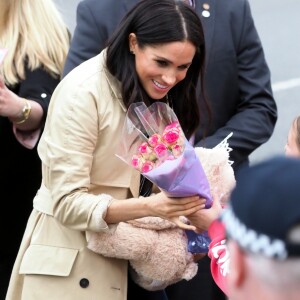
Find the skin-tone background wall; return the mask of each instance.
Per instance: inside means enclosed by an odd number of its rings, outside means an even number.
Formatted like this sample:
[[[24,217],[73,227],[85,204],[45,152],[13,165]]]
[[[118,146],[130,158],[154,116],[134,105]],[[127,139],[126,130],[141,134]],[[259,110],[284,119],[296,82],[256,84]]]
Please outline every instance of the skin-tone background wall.
[[[249,160],[253,163],[259,161],[276,154],[283,154],[290,124],[296,115],[300,115],[300,21],[299,15],[300,7],[300,0],[263,0],[249,0],[256,26],[262,41],[267,61],[271,71],[272,84],[275,98],[278,108],[278,113],[279,117],[273,135],[269,141],[252,153]],[[76,7],[80,0],[54,0],[64,17],[72,33],[76,23],[75,21]]]

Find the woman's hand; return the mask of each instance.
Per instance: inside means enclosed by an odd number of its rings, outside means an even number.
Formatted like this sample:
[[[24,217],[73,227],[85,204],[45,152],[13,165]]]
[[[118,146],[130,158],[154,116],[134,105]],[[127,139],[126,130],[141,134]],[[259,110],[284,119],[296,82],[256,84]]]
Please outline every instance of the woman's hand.
[[[186,215],[186,216],[190,222],[190,223],[196,227],[196,231],[197,233],[201,233],[204,231],[208,230],[209,226],[213,220],[217,219],[220,214],[222,210],[222,207],[219,200],[217,200],[217,199],[213,201],[211,208],[198,210],[190,215]]]
[[[17,128],[24,131],[35,130],[41,127],[41,121],[44,113],[42,107],[38,102],[25,99],[21,97],[9,90],[6,86],[2,77],[0,75],[0,116],[7,117],[10,121],[14,123]],[[26,104],[26,101],[30,103],[31,109],[28,118],[25,122],[20,122],[20,120],[24,119],[23,112],[24,105]]]
[[[19,97],[7,88],[2,77],[0,77],[0,115],[4,117],[13,118],[19,118],[23,108],[24,104],[22,101],[20,101]]]
[[[152,216],[162,217],[160,218],[166,219],[174,223],[179,227],[183,229],[196,230],[196,226],[187,224],[181,221],[179,217],[181,216],[192,215],[196,213],[196,212],[205,208],[205,199],[198,198],[200,196],[195,196],[180,198],[172,198],[168,197],[164,192],[161,192],[155,195],[154,195],[147,198],[147,204],[149,207],[150,212]]]

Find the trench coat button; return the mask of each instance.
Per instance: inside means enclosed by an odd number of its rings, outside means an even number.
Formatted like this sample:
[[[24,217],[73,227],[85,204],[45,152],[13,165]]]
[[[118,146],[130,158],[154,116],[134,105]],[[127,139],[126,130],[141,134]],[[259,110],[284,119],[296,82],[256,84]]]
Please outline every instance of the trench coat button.
[[[82,278],[79,283],[82,288],[87,288],[89,285],[89,280],[85,278]]]

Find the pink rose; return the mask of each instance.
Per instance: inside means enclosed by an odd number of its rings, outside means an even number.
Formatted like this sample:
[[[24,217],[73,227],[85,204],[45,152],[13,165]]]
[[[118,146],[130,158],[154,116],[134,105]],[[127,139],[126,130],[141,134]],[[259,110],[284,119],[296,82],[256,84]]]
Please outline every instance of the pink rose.
[[[154,168],[154,163],[150,161],[146,161],[142,164],[141,171],[142,173],[146,173],[150,171]]]
[[[181,145],[177,144],[176,144],[171,147],[172,151],[173,154],[175,158],[178,158],[183,152],[183,147]]]
[[[151,151],[151,150],[147,142],[143,142],[139,147],[138,149],[139,153],[143,154],[148,153],[152,152]]]
[[[132,158],[131,162],[133,167],[139,170],[140,170],[141,167],[144,160],[143,159],[141,155],[133,155]]]
[[[166,145],[162,143],[159,144],[154,147],[154,151],[159,158],[160,158],[164,157],[168,155],[168,149]]]
[[[176,143],[180,136],[180,130],[177,128],[172,128],[168,130],[166,130],[164,131],[163,136],[163,140],[167,142],[170,146],[171,145],[175,143]]]
[[[173,128],[180,128],[179,122],[177,121],[175,121],[165,127],[165,131],[167,131]]]
[[[145,159],[154,160],[157,158],[154,152],[153,153],[153,149],[149,146],[147,142],[143,142],[139,147],[138,150],[139,152]]]
[[[151,147],[155,147],[158,143],[160,143],[162,138],[161,137],[159,134],[153,134],[153,135],[149,137],[148,142]]]

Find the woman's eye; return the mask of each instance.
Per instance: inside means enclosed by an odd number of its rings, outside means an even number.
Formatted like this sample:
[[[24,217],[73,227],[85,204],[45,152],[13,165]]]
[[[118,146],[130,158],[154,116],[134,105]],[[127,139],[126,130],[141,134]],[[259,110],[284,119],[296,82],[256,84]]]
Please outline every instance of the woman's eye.
[[[157,60],[157,64],[160,66],[167,66],[167,62],[162,60]]]
[[[189,68],[189,65],[183,65],[178,68],[181,70],[185,70]]]

